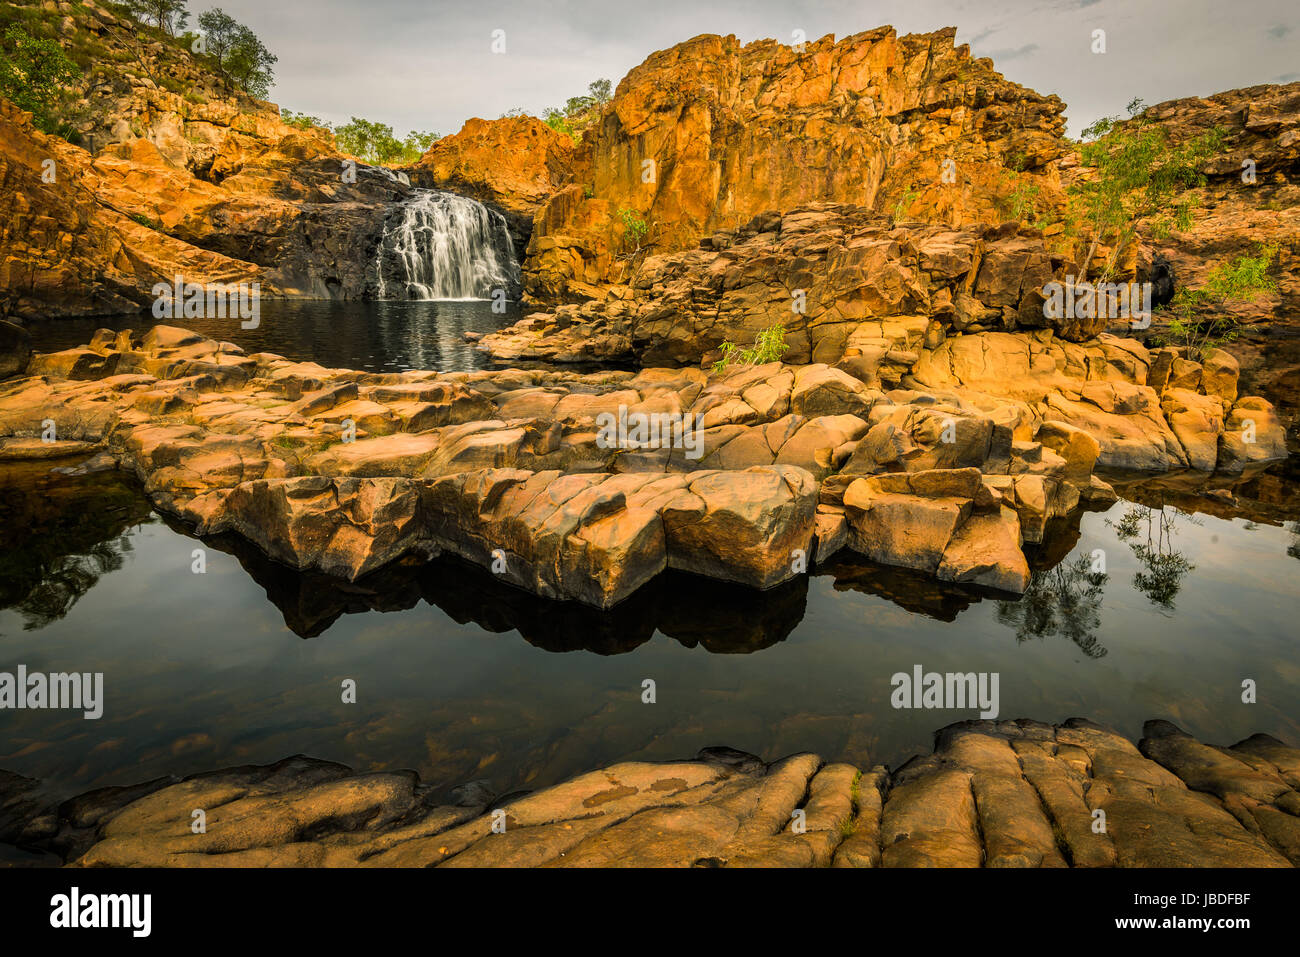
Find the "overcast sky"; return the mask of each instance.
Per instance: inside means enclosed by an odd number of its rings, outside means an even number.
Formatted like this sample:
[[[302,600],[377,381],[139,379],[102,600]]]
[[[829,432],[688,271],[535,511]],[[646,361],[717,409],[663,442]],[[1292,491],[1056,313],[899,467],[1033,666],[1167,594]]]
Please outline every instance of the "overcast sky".
[[[812,41],[829,33],[841,37],[889,23],[902,34],[954,26],[976,56],[990,56],[1004,76],[1044,93],[1057,93],[1068,105],[1069,132],[1074,135],[1099,116],[1117,113],[1136,95],[1150,103],[1258,84],[1300,80],[1300,3],[1289,0],[818,0],[416,0],[216,0],[228,13],[253,28],[279,60],[271,98],[280,105],[337,123],[355,115],[391,124],[400,136],[412,128],[452,134],[470,117],[495,118],[516,106],[535,113],[584,92],[589,82],[602,76],[616,82],[651,53],[702,33],[734,34],[743,42],[769,37],[787,43],[798,28]],[[1094,29],[1106,30],[1107,53],[1098,56],[1090,50]],[[505,30],[506,54],[491,53],[492,31]],[[190,0],[193,14],[208,8],[206,0]]]

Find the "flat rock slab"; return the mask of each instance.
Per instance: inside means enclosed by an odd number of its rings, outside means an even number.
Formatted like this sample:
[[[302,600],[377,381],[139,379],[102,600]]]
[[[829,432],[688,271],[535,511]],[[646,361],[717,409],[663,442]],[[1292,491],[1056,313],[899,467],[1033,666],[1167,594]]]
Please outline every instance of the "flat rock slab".
[[[0,461],[86,454],[96,448],[139,479],[155,507],[190,522],[200,535],[236,532],[282,563],[352,580],[405,557],[453,552],[538,595],[610,608],[668,568],[767,590],[806,573],[811,562],[846,546],[879,563],[914,569],[965,585],[1023,594],[1031,576],[1021,546],[1041,541],[1049,520],[1108,497],[1092,467],[1128,458],[1148,468],[1213,463],[1226,422],[1268,424],[1273,413],[1261,399],[1225,399],[1231,363],[1219,357],[1211,395],[1169,386],[1162,401],[1148,381],[1149,356],[1139,343],[1107,337],[1086,345],[1057,342],[1046,329],[1027,336],[992,333],[949,338],[933,350],[919,349],[924,324],[876,320],[865,331],[903,337],[879,357],[915,366],[905,387],[821,363],[740,365],[709,373],[696,369],[646,369],[638,373],[519,370],[372,374],[256,354],[171,326],[156,326],[140,338],[101,330],[88,347],[32,357],[27,376],[0,383]],[[1271,456],[1271,438],[1232,452],[1232,464]]]

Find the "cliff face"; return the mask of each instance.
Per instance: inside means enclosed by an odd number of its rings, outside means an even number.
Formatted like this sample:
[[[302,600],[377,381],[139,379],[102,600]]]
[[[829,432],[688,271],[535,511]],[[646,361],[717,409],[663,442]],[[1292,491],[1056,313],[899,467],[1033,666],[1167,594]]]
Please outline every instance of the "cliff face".
[[[73,83],[71,108],[76,142],[94,153],[114,144],[143,139],[152,142],[168,162],[205,178],[216,159],[233,141],[250,146],[270,146],[294,129],[283,122],[276,105],[249,96],[192,55],[182,40],[163,37],[158,31],[93,0],[73,3],[66,0],[47,0],[41,3],[21,2],[15,5],[25,10],[24,28],[53,37],[82,69],[82,75]]]
[[[263,271],[256,265],[192,246],[131,218],[134,210],[121,202],[123,190],[100,189],[101,179],[87,152],[34,129],[26,114],[0,99],[0,291],[0,312],[24,318],[47,315],[88,315],[132,311],[144,302],[151,286],[180,272],[193,282],[216,283],[261,280]],[[140,175],[139,180],[155,190],[182,189],[189,177],[176,171],[180,184]]]
[[[492,121],[475,118],[468,120],[459,132],[436,141],[418,163],[406,170],[415,185],[466,195],[501,212],[508,219],[518,258],[522,261],[531,233],[533,219],[538,209],[572,178],[573,140],[532,116],[515,116]]]
[[[1040,189],[1043,203],[1059,203],[1059,179],[1054,162],[1062,155],[1063,103],[1004,80],[987,59],[971,59],[967,46],[954,47],[955,29],[900,37],[888,26],[835,42],[830,36],[806,45],[802,52],[766,39],[742,47],[735,37],[701,36],[651,56],[623,79],[601,120],[585,137],[574,158],[574,184],[556,193],[537,214],[526,268],[529,292],[547,298],[585,298],[626,271],[626,254],[634,245],[622,220],[640,217],[648,226],[647,242],[657,252],[686,248],[717,229],[735,229],[765,210],[786,210],[813,200],[849,203],[954,226],[975,221],[998,222],[1010,218],[1005,204],[1021,175]]]
[[[1250,389],[1273,399],[1289,423],[1293,447],[1300,448],[1300,82],[1283,85],[1266,85],[1224,92],[1207,98],[1188,98],[1157,104],[1147,114],[1162,125],[1173,143],[1181,143],[1216,126],[1225,132],[1224,149],[1206,166],[1207,183],[1194,191],[1197,202],[1192,230],[1163,239],[1145,236],[1146,256],[1163,255],[1172,265],[1179,283],[1198,285],[1213,266],[1240,255],[1253,253],[1260,244],[1277,244],[1277,257],[1270,274],[1278,286],[1275,293],[1247,302],[1230,302],[1224,307],[1241,322],[1240,337],[1230,346],[1241,362],[1243,381]]]

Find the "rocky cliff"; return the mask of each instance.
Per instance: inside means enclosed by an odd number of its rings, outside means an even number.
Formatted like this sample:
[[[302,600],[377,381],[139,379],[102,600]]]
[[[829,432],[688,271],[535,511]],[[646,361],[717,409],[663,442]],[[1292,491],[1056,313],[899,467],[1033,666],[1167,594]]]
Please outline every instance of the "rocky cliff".
[[[1205,98],[1190,97],[1153,106],[1147,113],[1163,127],[1173,143],[1181,143],[1215,126],[1225,132],[1224,149],[1206,165],[1207,183],[1191,192],[1196,201],[1193,228],[1162,239],[1144,229],[1144,259],[1160,255],[1172,264],[1178,283],[1198,285],[1211,267],[1239,255],[1252,253],[1262,244],[1277,244],[1277,262],[1270,272],[1277,284],[1276,292],[1251,301],[1226,303],[1224,308],[1241,322],[1240,337],[1229,346],[1241,363],[1244,385],[1272,399],[1290,425],[1293,448],[1300,449],[1300,82],[1283,85],[1263,85],[1221,93]]]
[[[573,140],[532,116],[514,116],[492,121],[469,119],[458,133],[437,140],[419,162],[405,169],[414,185],[466,195],[506,215],[516,246],[517,259],[524,261],[535,215],[551,196],[572,179]]]
[[[603,284],[626,279],[633,246],[623,219],[632,215],[648,224],[646,242],[657,252],[682,249],[717,230],[737,228],[765,210],[786,210],[813,201],[851,203],[954,226],[1010,218],[1002,204],[1015,186],[1014,168],[1041,188],[1045,203],[1060,195],[1055,161],[1062,155],[1063,103],[1005,80],[987,59],[972,59],[966,45],[954,46],[955,28],[901,37],[889,26],[839,40],[827,36],[798,50],[767,39],[742,46],[735,37],[701,36],[652,55],[623,79],[599,123],[587,131],[573,159],[573,185],[561,190],[538,212],[526,267],[529,292],[545,298],[589,298]]]

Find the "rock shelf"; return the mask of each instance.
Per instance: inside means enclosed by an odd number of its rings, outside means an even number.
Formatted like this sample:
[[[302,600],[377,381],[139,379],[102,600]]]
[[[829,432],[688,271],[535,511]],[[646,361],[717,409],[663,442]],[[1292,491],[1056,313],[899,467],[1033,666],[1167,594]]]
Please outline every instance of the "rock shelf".
[[[1283,431],[1265,400],[1237,397],[1231,364],[1161,363],[1137,343],[1106,337],[1081,347],[1040,334],[987,333],[956,337],[920,356],[933,388],[894,386],[823,364],[742,366],[711,374],[694,368],[591,373],[527,370],[371,374],[256,354],[173,327],[158,325],[141,337],[101,330],[86,347],[31,357],[23,377],[0,386],[0,454],[11,460],[98,449],[138,477],[156,507],[191,523],[200,535],[236,533],[291,567],[355,579],[402,557],[455,553],[538,595],[610,608],[668,567],[763,589],[788,581],[845,547],[884,564],[916,569],[955,582],[1019,594],[1030,580],[1022,545],[1041,541],[1048,520],[1116,496],[1093,472],[1097,464],[1167,470],[1202,464],[1233,472],[1285,455]],[[601,421],[637,414],[690,418],[699,428],[695,450],[602,441]],[[1234,432],[1249,417],[1256,441],[1245,444]]]
[[[37,781],[0,771],[0,841],[47,853],[44,863],[90,867],[147,866],[750,867],[1286,867],[1300,864],[1300,751],[1262,733],[1225,748],[1203,744],[1166,721],[1148,721],[1139,745],[1086,719],[1071,719],[1059,725],[1023,720],[959,722],[938,731],[933,754],[915,757],[894,772],[881,765],[865,770],[802,753],[769,763],[731,748],[706,748],[694,760],[660,763],[625,761],[535,792],[497,796],[479,781],[452,790],[449,804],[441,804],[413,772],[357,773],[342,765],[298,756],[267,766],[248,766],[91,792],[59,803],[47,803]],[[192,811],[205,811],[206,833],[192,833]]]

